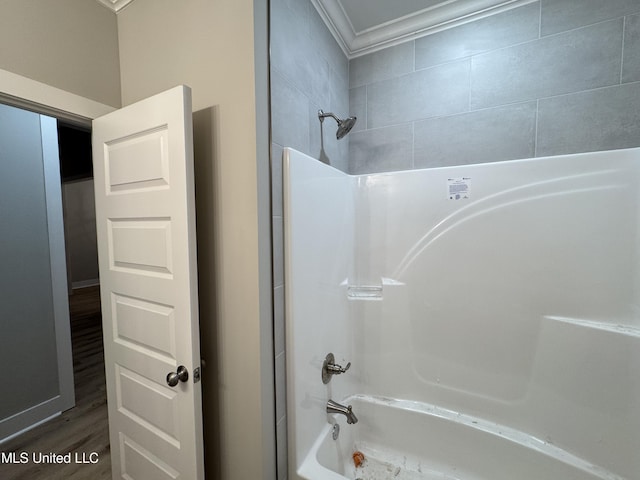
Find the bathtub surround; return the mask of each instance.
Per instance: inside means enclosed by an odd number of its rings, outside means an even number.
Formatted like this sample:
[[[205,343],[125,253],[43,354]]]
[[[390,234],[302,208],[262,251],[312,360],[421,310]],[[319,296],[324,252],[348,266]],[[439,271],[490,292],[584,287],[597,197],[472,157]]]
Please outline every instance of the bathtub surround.
[[[397,467],[395,478],[470,478],[488,480],[536,479],[571,480],[632,480],[640,473],[640,408],[637,401],[640,337],[637,244],[640,148],[388,173],[349,176],[296,151],[285,149],[286,336],[290,480],[348,479],[354,448]],[[323,384],[321,372],[325,355],[334,352],[336,364],[352,363],[348,371]],[[327,399],[352,406],[359,423],[349,426],[344,417],[325,414]],[[340,424],[340,440],[331,440],[332,423]]]
[[[614,0],[609,2],[564,0],[543,0],[351,60],[350,65],[350,111],[362,121],[350,140],[348,172],[356,174],[462,164],[634,147],[640,145],[640,35],[640,2],[636,0]]]
[[[318,118],[318,110],[331,111],[341,118],[349,117],[349,63],[342,51],[326,27],[315,9],[308,0],[271,0],[271,37],[270,41],[272,153],[271,157],[274,312],[274,334],[276,391],[277,479],[283,480],[287,479],[287,441],[284,326],[284,278],[282,176],[282,152],[284,146],[291,146],[323,162],[343,170],[348,168],[348,146],[352,133],[338,141],[335,135],[335,124],[332,119],[321,124]],[[354,129],[358,129],[359,119]]]
[[[289,480],[298,480],[296,472],[305,453],[309,451],[318,433],[327,422],[326,405],[329,398],[341,400],[349,394],[348,387],[359,374],[362,367],[353,363],[348,372],[333,379],[326,386],[322,379],[322,366],[327,354],[334,353],[336,361],[341,364],[351,361],[352,337],[349,327],[349,306],[343,281],[350,276],[350,260],[355,248],[353,231],[354,207],[353,179],[344,173],[315,161],[292,162],[291,155],[301,154],[287,149],[284,162],[285,202],[287,224],[286,237],[287,251],[285,296],[286,308],[287,397],[287,419],[297,419],[297,426],[289,421]],[[300,318],[312,311],[317,313],[305,322],[293,322],[293,318]],[[306,428],[301,428],[302,417]]]

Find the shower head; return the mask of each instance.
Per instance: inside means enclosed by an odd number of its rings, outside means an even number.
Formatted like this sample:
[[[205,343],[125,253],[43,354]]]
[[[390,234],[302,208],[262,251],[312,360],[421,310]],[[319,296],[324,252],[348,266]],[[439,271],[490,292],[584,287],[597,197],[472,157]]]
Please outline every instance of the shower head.
[[[351,130],[355,124],[357,120],[356,116],[351,116],[338,122],[338,129],[336,133],[336,139],[340,139],[347,135]]]
[[[327,113],[323,112],[323,110],[319,110],[318,114],[321,124],[326,117],[330,117],[337,121],[338,129],[336,133],[336,137],[338,140],[341,139],[348,134],[355,124],[357,119],[355,116],[351,116],[343,120],[338,118],[335,114],[329,112]]]

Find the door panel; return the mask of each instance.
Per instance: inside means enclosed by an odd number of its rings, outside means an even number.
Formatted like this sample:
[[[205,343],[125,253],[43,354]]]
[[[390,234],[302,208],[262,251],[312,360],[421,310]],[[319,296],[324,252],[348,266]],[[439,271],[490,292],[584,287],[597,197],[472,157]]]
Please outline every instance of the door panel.
[[[99,257],[113,477],[137,480],[174,479],[204,479],[202,431],[201,385],[193,370],[200,367],[197,300],[192,138],[190,90],[186,87],[178,87],[95,120],[93,130],[94,167]],[[185,366],[189,377],[172,387],[167,384],[167,374],[178,371],[179,366]]]

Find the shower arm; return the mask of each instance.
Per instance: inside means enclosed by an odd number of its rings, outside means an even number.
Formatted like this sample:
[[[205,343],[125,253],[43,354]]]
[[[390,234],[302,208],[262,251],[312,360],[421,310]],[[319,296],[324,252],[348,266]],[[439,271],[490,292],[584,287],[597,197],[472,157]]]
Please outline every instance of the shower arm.
[[[330,112],[325,113],[321,108],[318,112],[318,116],[321,122],[323,122],[326,117],[330,117],[334,119],[338,124],[342,124],[342,120],[340,119],[334,114]]]

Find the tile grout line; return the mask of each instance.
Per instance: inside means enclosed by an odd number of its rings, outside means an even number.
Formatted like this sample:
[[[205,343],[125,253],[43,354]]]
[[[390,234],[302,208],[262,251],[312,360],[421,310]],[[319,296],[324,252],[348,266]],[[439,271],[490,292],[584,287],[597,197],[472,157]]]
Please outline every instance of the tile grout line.
[[[412,67],[412,72],[416,72],[416,41],[415,39],[411,41],[412,45],[413,54],[412,57],[413,62]]]
[[[469,59],[468,72],[468,92],[467,113],[471,112],[472,110],[471,99],[472,101],[472,71],[473,57],[472,55]]]
[[[415,120],[411,122],[411,169],[416,169],[415,148]],[[412,72],[414,75],[417,71],[416,52],[417,51],[416,44],[416,39],[412,40],[413,50],[413,54],[412,58],[413,62],[412,68]]]
[[[539,25],[538,34],[538,40],[542,38],[542,1],[539,1],[539,17],[538,21]]]
[[[627,16],[623,17],[622,35],[621,54],[621,63],[620,70],[619,85],[622,85],[623,81],[624,61],[624,54],[625,40],[626,30]]]
[[[369,122],[368,101],[368,84],[364,84],[365,92],[365,107],[364,105],[365,113],[365,120],[364,118],[365,123],[365,127],[364,131],[370,130],[369,129]]]
[[[535,158],[537,157],[538,149],[538,133],[539,111],[539,105],[540,99],[536,99],[535,121],[534,128],[534,136],[533,140],[534,144],[533,157]]]
[[[412,147],[411,151],[412,159],[411,165],[412,163],[412,169],[416,168],[415,147],[415,121],[411,123],[411,128],[412,141],[411,143]]]

